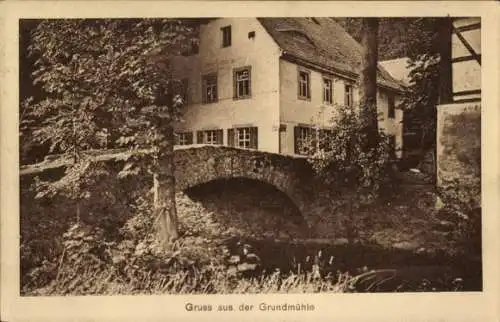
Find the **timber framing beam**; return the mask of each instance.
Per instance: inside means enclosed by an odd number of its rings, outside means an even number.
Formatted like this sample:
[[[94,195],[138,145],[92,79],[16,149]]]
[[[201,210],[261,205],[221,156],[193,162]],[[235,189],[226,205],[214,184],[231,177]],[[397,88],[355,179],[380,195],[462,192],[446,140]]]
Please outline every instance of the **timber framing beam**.
[[[462,35],[460,30],[452,25],[453,34],[454,33],[455,33],[459,39],[467,49],[469,51],[470,55],[465,57],[471,57],[474,59],[481,65],[481,59],[480,55],[475,52],[475,51],[465,38]],[[454,60],[457,59],[459,58],[455,58]],[[454,62],[453,59],[452,62]],[[459,57],[462,58],[464,57]]]

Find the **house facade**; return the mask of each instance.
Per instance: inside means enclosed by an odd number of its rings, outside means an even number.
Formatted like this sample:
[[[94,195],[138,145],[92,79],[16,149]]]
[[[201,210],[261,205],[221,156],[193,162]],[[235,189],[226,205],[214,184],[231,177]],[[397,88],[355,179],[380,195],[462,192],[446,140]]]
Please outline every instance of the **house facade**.
[[[201,26],[197,51],[185,57],[178,57],[174,64],[176,77],[184,81],[186,104],[183,115],[184,121],[176,126],[178,144],[220,144],[284,154],[305,154],[311,151],[303,149],[299,142],[305,142],[320,132],[327,131],[338,105],[347,105],[355,107],[358,101],[358,70],[360,62],[360,45],[330,18],[224,18],[212,20]],[[380,116],[379,127],[392,137],[396,149],[400,149],[402,142],[402,111],[397,106],[404,87],[380,67],[378,79],[379,85],[377,101]]]

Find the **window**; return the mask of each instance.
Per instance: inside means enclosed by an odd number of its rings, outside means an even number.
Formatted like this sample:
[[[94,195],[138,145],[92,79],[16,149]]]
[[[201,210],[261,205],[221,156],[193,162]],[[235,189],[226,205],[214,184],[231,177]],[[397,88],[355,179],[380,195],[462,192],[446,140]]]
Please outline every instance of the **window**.
[[[249,148],[250,146],[250,128],[239,128],[241,129],[237,129],[236,146],[243,148]]]
[[[353,106],[353,86],[350,84],[345,84],[345,106],[349,107]]]
[[[394,95],[390,94],[388,96],[388,118],[394,119],[395,117],[395,100]]]
[[[327,104],[332,104],[333,102],[333,84],[331,79],[327,78],[323,78],[323,102]]]
[[[332,144],[331,137],[333,135],[333,131],[328,129],[321,129],[319,130],[318,143],[318,149],[326,152],[331,151]]]
[[[236,99],[247,98],[251,97],[251,67],[243,67],[245,68],[235,69],[233,73],[234,85],[234,98]]]
[[[222,129],[218,129],[216,130],[212,130],[198,131],[197,134],[197,143],[200,144],[205,144],[222,145],[223,143],[223,131]]]
[[[231,46],[231,26],[227,26],[222,28],[221,27],[222,39],[222,47],[227,47]]]
[[[324,151],[329,151],[329,141],[332,131],[327,129],[320,129],[310,126],[296,126],[294,130],[295,152],[296,154],[307,155],[311,155],[321,150]]]
[[[203,93],[203,97],[202,99],[204,104],[212,103],[217,102],[218,98],[217,93],[217,74],[211,74],[203,76],[202,81],[203,90],[202,95]]]
[[[193,133],[191,132],[179,132],[181,133],[176,133],[176,144],[179,145],[188,145],[193,144]]]
[[[241,148],[252,149],[258,149],[258,127],[240,127],[238,128],[228,129],[228,141],[229,145]]]
[[[304,99],[310,99],[310,73],[306,71],[299,71],[298,80],[298,94],[299,98]]]
[[[296,126],[294,131],[295,149],[295,154],[308,155],[314,154],[315,149],[317,140],[316,134],[316,129],[312,127],[304,126]]]

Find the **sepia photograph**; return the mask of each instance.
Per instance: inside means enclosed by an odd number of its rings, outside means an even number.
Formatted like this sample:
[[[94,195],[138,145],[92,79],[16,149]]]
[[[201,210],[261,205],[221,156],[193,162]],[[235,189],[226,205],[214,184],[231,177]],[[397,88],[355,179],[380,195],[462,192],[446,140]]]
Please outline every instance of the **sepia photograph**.
[[[20,296],[214,294],[460,292],[483,291],[481,173],[481,17],[322,17],[258,17],[19,19],[19,118]],[[300,311],[312,309],[307,304],[263,305],[262,311]],[[209,305],[190,305],[187,311],[213,310]]]

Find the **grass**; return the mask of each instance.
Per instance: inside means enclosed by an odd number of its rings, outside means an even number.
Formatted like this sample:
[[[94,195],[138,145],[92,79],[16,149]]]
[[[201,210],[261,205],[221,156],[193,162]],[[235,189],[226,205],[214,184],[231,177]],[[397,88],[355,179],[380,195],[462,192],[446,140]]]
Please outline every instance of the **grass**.
[[[132,280],[126,280],[112,269],[101,271],[88,268],[76,276],[63,276],[44,287],[36,289],[24,294],[30,296],[69,295],[135,295],[139,294],[150,295],[173,294],[258,294],[281,293],[306,293],[329,292],[335,293],[352,291],[355,279],[346,274],[340,274],[334,278],[330,276],[319,278],[310,273],[290,274],[283,274],[277,271],[271,274],[263,274],[250,278],[243,278],[218,269],[194,272],[190,271],[181,271],[165,275],[153,274],[144,270],[139,276],[135,276]]]

